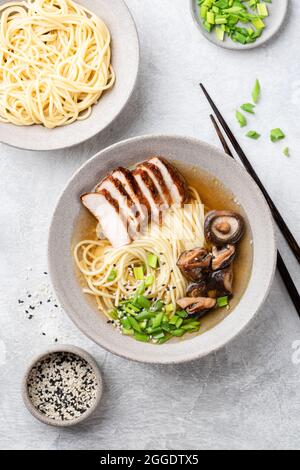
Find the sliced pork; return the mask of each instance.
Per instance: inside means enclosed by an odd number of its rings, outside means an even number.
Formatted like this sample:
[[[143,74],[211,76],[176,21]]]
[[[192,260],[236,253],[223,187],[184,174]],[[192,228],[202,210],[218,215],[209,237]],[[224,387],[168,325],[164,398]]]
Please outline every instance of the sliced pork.
[[[148,163],[156,166],[159,170],[170,192],[173,204],[177,204],[182,205],[189,201],[189,191],[188,186],[184,178],[176,168],[165,159],[160,157],[152,157],[148,162]]]
[[[119,180],[110,175],[101,182],[96,188],[96,192],[100,192],[104,190],[108,191],[112,198],[117,201],[120,212],[120,214],[126,222],[128,228],[129,234],[132,239],[136,238],[140,230],[140,216],[139,212],[135,210],[134,203],[122,184]]]
[[[173,203],[170,190],[168,187],[160,169],[155,165],[147,161],[142,163],[137,167],[147,172],[150,177],[155,185],[159,193],[164,205],[165,209],[169,208]]]
[[[157,188],[147,172],[147,171],[137,167],[133,172],[133,175],[142,193],[148,202],[150,206],[151,212],[151,221],[158,222],[160,219],[161,211],[163,207],[163,201]]]
[[[143,226],[147,225],[148,219],[148,214],[150,214],[150,207],[148,202],[144,196],[133,175],[131,171],[125,168],[120,167],[112,173],[112,177],[118,180],[123,186],[133,202],[136,213],[137,211],[140,215],[141,225]]]
[[[120,213],[117,201],[113,198],[107,190],[102,190],[97,193],[84,194],[81,198],[82,202],[93,215],[97,218],[101,225],[103,233],[111,243],[113,247],[117,248],[128,244],[132,241],[127,230],[126,223]]]

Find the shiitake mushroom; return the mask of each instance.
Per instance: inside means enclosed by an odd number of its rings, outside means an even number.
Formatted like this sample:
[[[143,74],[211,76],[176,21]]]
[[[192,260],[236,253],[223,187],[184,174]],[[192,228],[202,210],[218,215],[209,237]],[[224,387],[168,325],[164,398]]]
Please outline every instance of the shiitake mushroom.
[[[237,244],[243,236],[245,231],[245,223],[243,218],[240,214],[228,211],[212,211],[207,214],[204,227],[206,240],[211,243],[217,246],[221,246],[230,244],[233,245]]]
[[[190,317],[200,318],[215,307],[217,303],[216,299],[221,296],[232,296],[233,292],[233,264],[236,254],[236,245],[244,235],[245,229],[245,225],[243,217],[239,214],[227,211],[212,211],[207,216],[205,222],[205,236],[207,241],[213,245],[211,254],[206,249],[198,248],[182,253],[177,264],[183,274],[190,283],[187,289],[187,297],[179,300],[178,305],[187,312]]]
[[[215,271],[221,270],[226,268],[231,264],[232,264],[235,258],[236,254],[236,249],[234,245],[227,245],[225,246],[220,248],[215,246],[212,250],[213,259],[212,260],[212,270]]]
[[[179,307],[186,311],[191,318],[195,318],[199,319],[211,310],[216,306],[216,299],[209,298],[205,297],[199,297],[197,298],[184,298],[177,301]]]
[[[227,296],[231,296],[233,293],[233,266],[232,264],[225,269],[212,272],[209,277],[208,284],[208,292],[216,292],[216,297]]]
[[[205,272],[209,272],[211,268],[211,264],[213,255],[206,250],[197,248],[197,249],[192,250],[184,252],[180,257],[177,264],[183,274],[188,280],[193,281],[198,281]]]

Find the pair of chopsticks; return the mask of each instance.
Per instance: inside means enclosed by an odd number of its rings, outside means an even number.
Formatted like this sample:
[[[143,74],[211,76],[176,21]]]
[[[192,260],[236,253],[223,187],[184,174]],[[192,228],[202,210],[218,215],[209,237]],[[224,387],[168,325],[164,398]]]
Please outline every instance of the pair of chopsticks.
[[[300,262],[300,248],[297,242],[280,213],[266,190],[251,164],[217,107],[202,83],[199,84],[203,92],[214,112],[220,124],[232,145],[245,168],[252,177],[263,193],[268,203],[274,218],[278,226],[290,247],[299,264]],[[279,251],[278,250],[277,263],[277,267],[297,312],[300,318],[300,297],[298,291],[288,270]],[[225,136],[223,135],[215,117],[211,115],[211,119],[224,150],[230,157],[235,158],[228,145]]]

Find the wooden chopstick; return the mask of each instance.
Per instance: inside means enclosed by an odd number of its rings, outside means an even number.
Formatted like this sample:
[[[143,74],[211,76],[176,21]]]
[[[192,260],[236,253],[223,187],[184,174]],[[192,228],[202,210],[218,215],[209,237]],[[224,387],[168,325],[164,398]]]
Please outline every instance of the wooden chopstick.
[[[290,247],[299,264],[300,262],[300,247],[277,208],[262,183],[244,152],[240,146],[232,132],[217,107],[213,101],[202,83],[199,84],[204,94],[212,108],[217,118],[229,139],[232,145],[243,164],[263,193],[269,205],[275,220],[282,233]]]
[[[280,274],[288,292],[297,312],[300,318],[300,297],[298,291],[288,270],[279,251],[277,251],[277,268]],[[234,157],[220,128],[219,127],[217,122],[213,115],[209,115],[211,119],[224,150],[229,156]]]

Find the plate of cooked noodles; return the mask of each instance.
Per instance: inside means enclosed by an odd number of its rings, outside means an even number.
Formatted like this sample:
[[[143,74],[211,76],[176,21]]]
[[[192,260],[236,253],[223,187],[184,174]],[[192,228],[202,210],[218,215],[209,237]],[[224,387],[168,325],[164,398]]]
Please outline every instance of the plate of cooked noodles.
[[[135,25],[128,9],[123,0],[96,0],[34,0],[10,1],[0,0],[0,141],[20,148],[35,150],[51,150],[69,147],[80,143],[92,137],[107,127],[120,113],[128,101],[133,91],[137,77],[139,61],[139,42]]]
[[[230,341],[248,324],[262,304],[270,288],[274,273],[276,253],[273,223],[268,207],[258,188],[242,168],[217,149],[202,142],[188,138],[172,136],[147,136],[127,140],[102,151],[85,164],[72,178],[60,198],[51,224],[49,242],[49,262],[52,281],[57,295],[64,309],[83,332],[101,346],[118,355],[141,362],[162,363],[182,362],[206,355]]]

